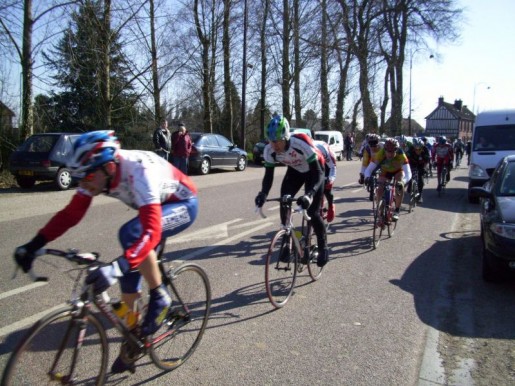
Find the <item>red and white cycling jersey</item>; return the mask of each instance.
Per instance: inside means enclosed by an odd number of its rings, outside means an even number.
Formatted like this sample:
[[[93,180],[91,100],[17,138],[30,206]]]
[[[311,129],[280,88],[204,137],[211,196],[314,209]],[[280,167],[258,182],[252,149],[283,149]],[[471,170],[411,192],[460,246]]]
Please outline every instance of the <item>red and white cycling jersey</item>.
[[[292,135],[289,140],[289,146],[283,153],[275,153],[270,143],[266,145],[263,152],[263,158],[265,162],[265,167],[275,166],[275,162],[279,162],[292,168],[302,173],[308,172],[310,168],[309,165],[314,160],[318,158],[322,166],[324,165],[323,157],[316,148],[311,138],[304,134],[300,134],[296,135]],[[304,135],[303,139],[300,138]]]
[[[321,153],[324,158],[325,164],[325,175],[329,183],[334,183],[336,176],[336,158],[333,152],[327,143],[323,141],[314,141],[317,148]]]

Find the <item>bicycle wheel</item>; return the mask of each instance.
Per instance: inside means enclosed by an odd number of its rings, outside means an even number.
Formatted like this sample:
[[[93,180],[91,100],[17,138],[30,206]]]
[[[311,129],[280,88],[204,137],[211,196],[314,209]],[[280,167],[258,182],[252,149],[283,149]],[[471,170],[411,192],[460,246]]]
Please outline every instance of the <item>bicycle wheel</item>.
[[[445,191],[446,180],[447,176],[447,169],[445,168],[443,168],[441,174],[439,183],[440,187],[438,194],[439,197],[443,195]]]
[[[280,308],[284,306],[292,294],[297,274],[297,258],[292,241],[292,236],[287,234],[286,230],[281,230],[276,233],[271,242],[267,255],[265,265],[265,281],[267,294],[270,301],[275,308]],[[289,248],[289,254],[284,252],[285,248]]]
[[[103,385],[105,381],[108,357],[108,343],[106,333],[102,324],[94,314],[89,313],[84,317],[74,317],[71,307],[65,307],[49,314],[34,324],[13,352],[4,371],[1,385],[38,385],[54,383],[66,385],[71,384]]]
[[[382,234],[384,227],[384,219],[383,215],[384,211],[384,201],[382,200],[381,199],[374,213],[373,237],[373,248],[376,249],[380,242]]]
[[[201,267],[193,263],[185,263],[169,273],[169,280],[167,284],[172,298],[172,305],[165,321],[159,330],[152,336],[149,352],[152,359],[156,366],[167,371],[174,370],[185,362],[192,354],[200,343],[208,322],[211,302],[211,289],[207,274]]]
[[[308,272],[312,280],[314,281],[318,280],[321,276],[322,275],[323,267],[319,267],[317,264],[318,254],[318,246],[316,245],[311,245],[310,250],[310,254],[308,268]]]

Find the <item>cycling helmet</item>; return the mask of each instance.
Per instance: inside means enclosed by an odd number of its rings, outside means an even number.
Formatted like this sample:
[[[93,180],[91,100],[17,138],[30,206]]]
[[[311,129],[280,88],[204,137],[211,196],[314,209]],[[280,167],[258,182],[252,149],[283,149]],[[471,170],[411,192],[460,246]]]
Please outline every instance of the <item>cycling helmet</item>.
[[[379,142],[380,138],[379,135],[375,134],[368,134],[368,138],[367,143],[371,146],[376,146]]]
[[[82,178],[89,173],[109,162],[114,161],[121,144],[114,135],[114,131],[104,131],[95,131],[82,134],[75,142],[73,146],[73,152],[68,165],[73,177],[78,178]]]
[[[445,136],[441,136],[438,141],[440,145],[441,144],[442,145],[446,144],[447,140]]]
[[[288,140],[290,137],[290,127],[287,119],[279,115],[277,115],[272,118],[267,127],[266,132],[267,139],[271,141],[282,140]]]
[[[393,152],[397,150],[399,147],[399,142],[394,138],[387,138],[385,141],[384,147],[385,151],[389,152]]]
[[[407,141],[406,137],[404,135],[400,135],[398,139],[398,142],[402,145],[406,143]]]

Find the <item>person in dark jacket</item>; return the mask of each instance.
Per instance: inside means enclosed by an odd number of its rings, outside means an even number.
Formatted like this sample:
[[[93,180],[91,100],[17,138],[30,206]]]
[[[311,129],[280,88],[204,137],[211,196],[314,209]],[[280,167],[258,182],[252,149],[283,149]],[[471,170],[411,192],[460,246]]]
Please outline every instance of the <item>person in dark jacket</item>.
[[[155,148],[156,153],[165,159],[168,160],[171,149],[171,134],[168,128],[168,122],[165,120],[163,120],[160,126],[154,132],[153,137],[153,141]]]
[[[191,152],[192,144],[191,138],[184,124],[180,122],[179,126],[178,131],[173,133],[172,138],[173,165],[180,170],[186,175],[188,171],[188,160]]]

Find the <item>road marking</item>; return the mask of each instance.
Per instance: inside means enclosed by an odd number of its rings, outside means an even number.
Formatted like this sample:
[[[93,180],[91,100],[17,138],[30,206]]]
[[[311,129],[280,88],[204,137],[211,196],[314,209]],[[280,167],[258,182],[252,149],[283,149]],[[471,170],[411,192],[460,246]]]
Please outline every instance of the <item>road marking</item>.
[[[35,282],[33,283],[23,287],[17,288],[13,290],[5,292],[0,294],[0,300],[4,299],[17,294],[28,291],[35,288],[49,284],[46,282]]]
[[[66,302],[59,305],[43,311],[26,318],[18,321],[12,324],[2,328],[0,328],[0,336],[4,336],[32,325],[33,324],[45,316],[58,309],[66,305]]]

